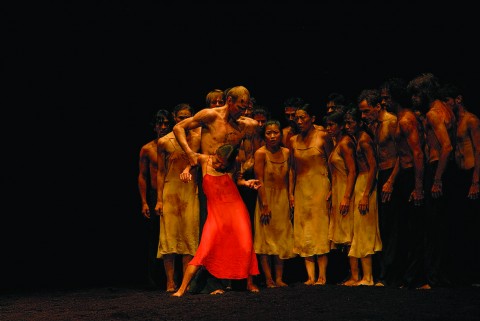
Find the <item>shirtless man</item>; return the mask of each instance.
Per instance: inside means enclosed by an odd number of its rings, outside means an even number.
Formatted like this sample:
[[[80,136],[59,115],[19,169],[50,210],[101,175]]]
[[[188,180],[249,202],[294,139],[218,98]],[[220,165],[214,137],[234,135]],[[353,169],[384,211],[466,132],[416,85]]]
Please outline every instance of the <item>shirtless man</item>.
[[[292,97],[284,100],[284,113],[287,124],[282,130],[283,131],[282,138],[282,145],[287,148],[291,149],[290,142],[290,138],[299,133],[296,127],[295,118],[295,113],[298,108],[304,105],[303,99],[298,97]]]
[[[224,105],[224,93],[225,92],[220,89],[212,89],[206,96],[206,108],[214,108],[219,107]]]
[[[147,249],[148,253],[147,264],[147,278],[148,286],[152,288],[158,287],[159,261],[157,258],[157,253],[159,238],[159,231],[160,225],[159,216],[155,215],[155,206],[157,198],[157,172],[158,168],[157,159],[157,140],[167,134],[170,130],[173,123],[171,119],[171,113],[165,109],[159,109],[155,116],[154,123],[154,130],[156,133],[156,138],[141,147],[139,158],[139,165],[138,186],[142,204],[142,215],[148,219],[147,224]]]
[[[396,173],[398,170],[398,161],[395,143],[395,132],[397,125],[397,117],[393,114],[387,111],[386,104],[387,98],[390,103],[390,93],[389,91],[390,83],[385,83],[382,87],[382,91],[376,90],[365,90],[358,98],[358,107],[362,114],[362,118],[367,124],[374,136],[374,140],[378,165],[378,172],[377,193],[380,199],[378,206],[378,216],[380,232],[383,244],[383,248],[381,252],[375,253],[374,258],[375,266],[379,268],[375,276],[376,282],[375,286],[393,285],[399,282],[400,275],[394,271],[395,267],[397,238],[397,232],[399,216],[397,200],[396,196],[393,192]]]
[[[424,73],[411,80],[407,88],[411,94],[413,107],[425,113],[425,129],[427,150],[426,155],[425,179],[427,224],[426,229],[426,250],[425,254],[428,280],[428,286],[446,285],[450,283],[445,273],[445,260],[449,258],[446,254],[449,221],[456,211],[447,199],[452,196],[453,182],[454,158],[453,148],[455,140],[455,117],[452,110],[442,101],[437,98],[439,83],[438,79],[431,73]]]
[[[202,154],[214,155],[218,147],[227,143],[234,145],[238,147],[243,139],[251,139],[255,132],[258,122],[252,118],[241,116],[248,107],[250,100],[250,94],[247,88],[243,86],[236,86],[229,89],[226,98],[226,104],[221,107],[203,109],[196,113],[193,117],[185,119],[174,126],[173,131],[179,144],[185,152],[189,159],[191,167],[197,165],[197,160],[198,154],[194,152],[188,144],[186,131],[201,127],[201,148]],[[254,292],[259,292],[258,287],[254,284],[252,276],[247,277],[247,290]]]
[[[456,143],[455,158],[456,164],[455,183],[455,205],[461,214],[458,218],[454,234],[463,246],[459,248],[455,247],[452,252],[457,258],[455,265],[456,277],[461,283],[472,284],[480,284],[480,279],[478,273],[480,267],[477,261],[478,256],[480,253],[479,247],[480,241],[476,230],[480,224],[478,212],[480,212],[479,187],[480,159],[480,120],[476,115],[468,111],[464,104],[464,97],[462,91],[455,85],[447,84],[441,88],[440,98],[454,111],[457,120],[456,127]]]
[[[410,105],[406,102],[394,104],[394,109],[398,119],[398,124],[395,135],[399,164],[399,171],[395,181],[398,187],[398,210],[403,217],[399,222],[397,230],[398,238],[398,256],[400,260],[396,262],[397,270],[401,272],[401,285],[410,288],[417,288],[426,287],[426,273],[424,267],[424,250],[423,241],[425,233],[425,226],[424,222],[425,216],[423,183],[424,171],[424,149],[425,141],[422,123],[411,109],[406,107]]]

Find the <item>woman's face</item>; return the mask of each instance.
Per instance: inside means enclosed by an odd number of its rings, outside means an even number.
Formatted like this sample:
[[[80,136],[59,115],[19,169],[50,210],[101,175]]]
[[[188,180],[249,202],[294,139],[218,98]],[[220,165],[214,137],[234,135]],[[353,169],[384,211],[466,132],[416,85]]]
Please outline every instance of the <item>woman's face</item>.
[[[215,154],[212,160],[212,166],[216,171],[223,172],[228,167],[228,163],[227,159],[221,157]]]
[[[276,124],[271,124],[265,127],[265,137],[266,145],[271,147],[279,145],[281,142],[281,132],[279,128]]]
[[[297,127],[300,132],[305,132],[309,130],[313,125],[314,119],[314,117],[311,117],[308,113],[303,110],[297,110],[295,113],[295,122]]]
[[[330,121],[330,120],[326,122],[326,129],[328,133],[331,137],[336,137],[341,130],[341,129],[340,125],[333,121]]]
[[[355,120],[354,120],[352,116],[348,115],[345,118],[345,128],[347,133],[351,135],[353,135],[358,131],[359,127],[359,123]]]

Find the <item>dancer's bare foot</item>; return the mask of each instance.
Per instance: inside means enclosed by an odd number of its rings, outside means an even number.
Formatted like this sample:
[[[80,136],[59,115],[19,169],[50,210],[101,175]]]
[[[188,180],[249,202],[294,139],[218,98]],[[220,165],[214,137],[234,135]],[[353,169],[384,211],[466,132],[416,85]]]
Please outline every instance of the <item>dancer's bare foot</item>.
[[[259,288],[254,284],[247,284],[247,290],[251,292],[256,293],[260,292]]]
[[[221,289],[218,289],[213,291],[209,294],[211,295],[224,294],[225,292],[225,291]]]
[[[314,285],[324,285],[326,284],[326,280],[325,278],[321,278],[319,277],[315,283]]]
[[[314,280],[310,280],[310,279],[304,282],[305,285],[314,285],[315,283],[315,281]]]
[[[431,288],[432,287],[428,284],[425,284],[417,288],[419,290],[430,290]]]
[[[383,282],[379,281],[375,283],[375,286],[380,287],[384,287],[385,286]]]
[[[354,284],[353,286],[374,286],[374,284],[373,280],[367,281],[369,280],[363,280],[363,279],[359,281]]]
[[[273,280],[267,280],[266,283],[267,288],[275,288],[277,286]]]
[[[348,280],[342,283],[341,285],[346,286],[353,286],[360,280],[354,279],[348,279]]]
[[[284,281],[283,283],[283,280],[278,280],[275,282],[277,287],[288,287],[288,283],[287,285]]]
[[[171,295],[175,297],[180,297],[184,295],[184,291],[179,290],[177,291],[176,292]]]
[[[169,283],[168,283],[166,288],[166,292],[175,292],[176,288],[177,288],[175,283],[173,282]]]

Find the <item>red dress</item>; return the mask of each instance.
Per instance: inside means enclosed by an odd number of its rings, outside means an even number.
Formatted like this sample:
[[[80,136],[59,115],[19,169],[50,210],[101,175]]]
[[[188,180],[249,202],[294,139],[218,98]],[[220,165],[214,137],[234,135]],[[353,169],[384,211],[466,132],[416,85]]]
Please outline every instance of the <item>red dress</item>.
[[[206,174],[203,178],[203,187],[207,200],[207,218],[203,228],[201,240],[193,259],[188,263],[194,265],[202,265],[215,277],[221,279],[243,279],[251,275],[259,275],[259,270],[256,255],[254,251],[251,224],[248,211],[233,180],[228,174],[217,176]]]

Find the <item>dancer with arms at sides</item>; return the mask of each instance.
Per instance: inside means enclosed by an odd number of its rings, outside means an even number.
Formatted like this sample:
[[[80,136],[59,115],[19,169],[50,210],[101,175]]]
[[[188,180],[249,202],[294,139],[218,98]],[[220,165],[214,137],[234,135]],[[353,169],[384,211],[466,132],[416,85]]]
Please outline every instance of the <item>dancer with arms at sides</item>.
[[[424,128],[427,148],[425,153],[426,159],[424,186],[426,192],[425,197],[426,222],[425,229],[425,262],[427,277],[427,283],[421,289],[429,289],[436,286],[451,285],[450,265],[454,263],[446,250],[449,243],[449,227],[452,215],[458,208],[454,207],[452,203],[455,187],[455,174],[454,148],[456,141],[456,120],[453,111],[439,98],[438,91],[440,87],[439,79],[431,73],[423,73],[410,81],[407,86],[407,90],[411,95],[411,101],[413,108],[425,114]]]
[[[336,144],[328,160],[332,184],[331,185],[331,203],[329,233],[329,238],[332,242],[332,248],[338,248],[350,250],[351,243],[353,238],[354,200],[354,188],[357,175],[356,158],[355,160],[356,148],[355,139],[345,132],[345,124],[344,119],[345,111],[344,107],[339,107],[337,110],[326,116],[326,127],[327,131]],[[350,277],[341,285],[352,286],[360,280],[358,271],[350,271]]]
[[[308,103],[297,109],[295,113],[295,124],[299,134],[293,136],[290,140],[292,159],[291,171],[293,184],[289,185],[290,208],[294,208],[294,243],[293,252],[304,258],[308,279],[303,284],[310,285],[325,285],[327,279],[326,272],[331,244],[328,238],[329,220],[329,208],[327,199],[330,188],[327,160],[333,147],[332,141],[325,131],[318,128],[314,125],[315,119],[312,108]],[[316,270],[318,270],[318,275],[316,278]]]
[[[154,289],[160,286],[160,261],[157,256],[160,226],[160,220],[158,215],[155,215],[155,206],[157,199],[157,172],[158,168],[157,159],[157,140],[167,134],[172,129],[173,120],[171,116],[171,112],[166,109],[159,109],[156,113],[153,121],[154,129],[157,137],[141,147],[139,158],[139,164],[138,185],[142,206],[142,214],[147,220],[147,288]]]
[[[202,265],[208,272],[219,279],[251,279],[253,275],[259,275],[257,258],[253,246],[253,240],[251,232],[251,225],[248,211],[241,197],[231,173],[234,166],[237,152],[236,148],[228,143],[219,147],[214,155],[197,154],[196,158],[202,168],[204,193],[206,194],[208,215],[204,227],[198,249],[193,258],[189,263],[184,275],[180,288],[172,295],[178,297],[183,296],[190,282]],[[255,189],[259,188],[258,180],[244,180],[236,183]],[[181,179],[185,182],[192,180],[192,176],[190,172],[191,167],[187,166],[181,175]],[[247,283],[247,289],[253,292],[258,292],[258,288],[252,284]]]
[[[454,203],[459,212],[462,213],[452,225],[456,227],[453,232],[456,240],[465,245],[460,248],[451,249],[455,254],[453,273],[458,283],[464,283],[479,286],[480,282],[478,257],[480,253],[480,240],[477,230],[480,223],[479,213],[480,209],[480,189],[479,185],[480,169],[480,118],[466,108],[464,92],[456,85],[448,83],[440,87],[440,97],[454,112],[456,118],[455,175]]]
[[[270,288],[287,286],[283,279],[284,260],[297,256],[293,252],[293,229],[292,218],[289,203],[289,182],[292,182],[290,167],[290,153],[289,149],[281,146],[282,132],[280,122],[276,120],[267,120],[264,133],[266,144],[255,152],[254,173],[260,184],[258,191],[258,199],[255,211],[254,222],[255,227],[254,242],[255,251],[259,257],[261,266],[265,276],[266,286]],[[274,267],[275,281],[273,280],[272,263]]]
[[[358,172],[354,190],[354,199],[353,236],[348,254],[349,258],[350,268],[352,275],[360,275],[359,272],[358,262],[361,261],[361,279],[352,285],[357,286],[374,286],[372,263],[372,256],[376,253],[382,250],[382,243],[380,235],[378,220],[377,191],[376,187],[377,165],[373,135],[362,121],[361,117],[361,113],[356,106],[346,111],[345,120],[345,128],[348,134],[356,140],[356,157]],[[363,91],[359,98],[359,103],[362,104],[366,103],[364,94],[367,94],[371,91]]]

